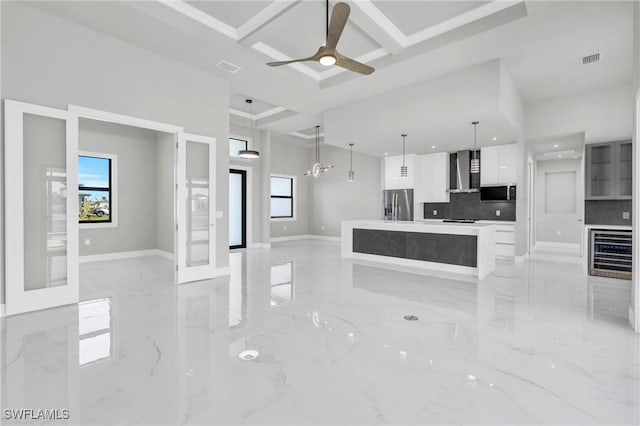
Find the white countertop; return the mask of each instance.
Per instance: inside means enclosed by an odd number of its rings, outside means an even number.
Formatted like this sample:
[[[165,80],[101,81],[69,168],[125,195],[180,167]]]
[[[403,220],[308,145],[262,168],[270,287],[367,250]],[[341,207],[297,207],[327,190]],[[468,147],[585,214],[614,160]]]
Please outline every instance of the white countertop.
[[[596,228],[610,230],[632,230],[632,226],[628,225],[611,225],[591,224],[585,224],[585,228]]]
[[[477,235],[482,229],[495,229],[492,223],[443,223],[441,220],[432,222],[420,221],[396,221],[374,220],[349,220],[342,222],[343,227],[372,229],[405,231],[410,232],[438,233],[449,234],[472,235]]]

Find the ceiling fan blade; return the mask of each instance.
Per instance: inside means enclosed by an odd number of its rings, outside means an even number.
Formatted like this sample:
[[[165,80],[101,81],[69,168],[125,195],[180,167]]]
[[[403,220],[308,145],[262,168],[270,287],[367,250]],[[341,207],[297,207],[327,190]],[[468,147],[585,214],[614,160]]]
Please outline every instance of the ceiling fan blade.
[[[333,9],[330,22],[325,46],[328,51],[334,51],[342,34],[350,13],[350,6],[347,4],[342,2],[336,4]]]
[[[323,52],[325,48],[324,46],[321,46],[318,50],[313,56],[305,58],[289,60],[286,61],[270,62],[265,65],[272,66],[280,66],[298,62],[311,61],[317,61],[322,55]]]
[[[336,65],[349,70],[355,72],[366,75],[372,74],[375,70],[374,68],[364,64],[342,55],[337,52],[335,53],[336,59]]]

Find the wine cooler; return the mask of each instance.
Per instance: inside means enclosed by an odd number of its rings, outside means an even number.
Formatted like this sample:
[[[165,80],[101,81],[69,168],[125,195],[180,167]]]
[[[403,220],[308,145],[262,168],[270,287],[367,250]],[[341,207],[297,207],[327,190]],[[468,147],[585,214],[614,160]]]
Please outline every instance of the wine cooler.
[[[590,259],[589,272],[591,275],[632,280],[632,231],[622,231],[600,230],[592,229],[590,235]]]

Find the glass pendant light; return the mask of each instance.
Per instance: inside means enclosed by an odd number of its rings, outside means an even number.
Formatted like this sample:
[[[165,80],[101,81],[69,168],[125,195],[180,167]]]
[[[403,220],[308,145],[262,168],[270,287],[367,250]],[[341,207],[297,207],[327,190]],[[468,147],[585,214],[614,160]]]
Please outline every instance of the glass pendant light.
[[[480,161],[477,150],[476,146],[477,140],[477,126],[479,123],[479,121],[474,121],[471,123],[474,127],[474,147],[471,156],[470,173],[474,174],[478,174],[480,171]]]
[[[350,148],[350,168],[348,174],[348,182],[354,182],[355,180],[353,168],[353,143],[351,143],[349,144]]]
[[[402,134],[403,142],[403,164],[402,162],[400,177],[403,178],[407,178],[408,176],[408,171],[407,167],[405,163],[405,154],[406,138],[407,134]]]
[[[259,158],[260,155],[258,151],[249,149],[248,145],[246,149],[238,151],[238,156],[241,158],[250,159],[254,159]],[[250,99],[246,99],[245,101],[248,105],[249,112],[251,123],[251,130],[252,142],[253,144],[255,139],[254,132],[254,118],[252,112],[252,105],[253,101]]]

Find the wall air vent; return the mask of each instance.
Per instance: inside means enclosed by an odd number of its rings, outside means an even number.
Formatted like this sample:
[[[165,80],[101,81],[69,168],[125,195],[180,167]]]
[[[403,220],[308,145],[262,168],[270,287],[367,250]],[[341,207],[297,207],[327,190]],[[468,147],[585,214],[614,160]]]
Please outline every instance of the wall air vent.
[[[595,53],[587,56],[582,57],[581,60],[582,65],[586,65],[594,63],[599,62],[600,58],[600,54],[599,53]]]
[[[241,67],[238,66],[227,61],[222,60],[216,66],[224,70],[234,74],[241,70]]]

